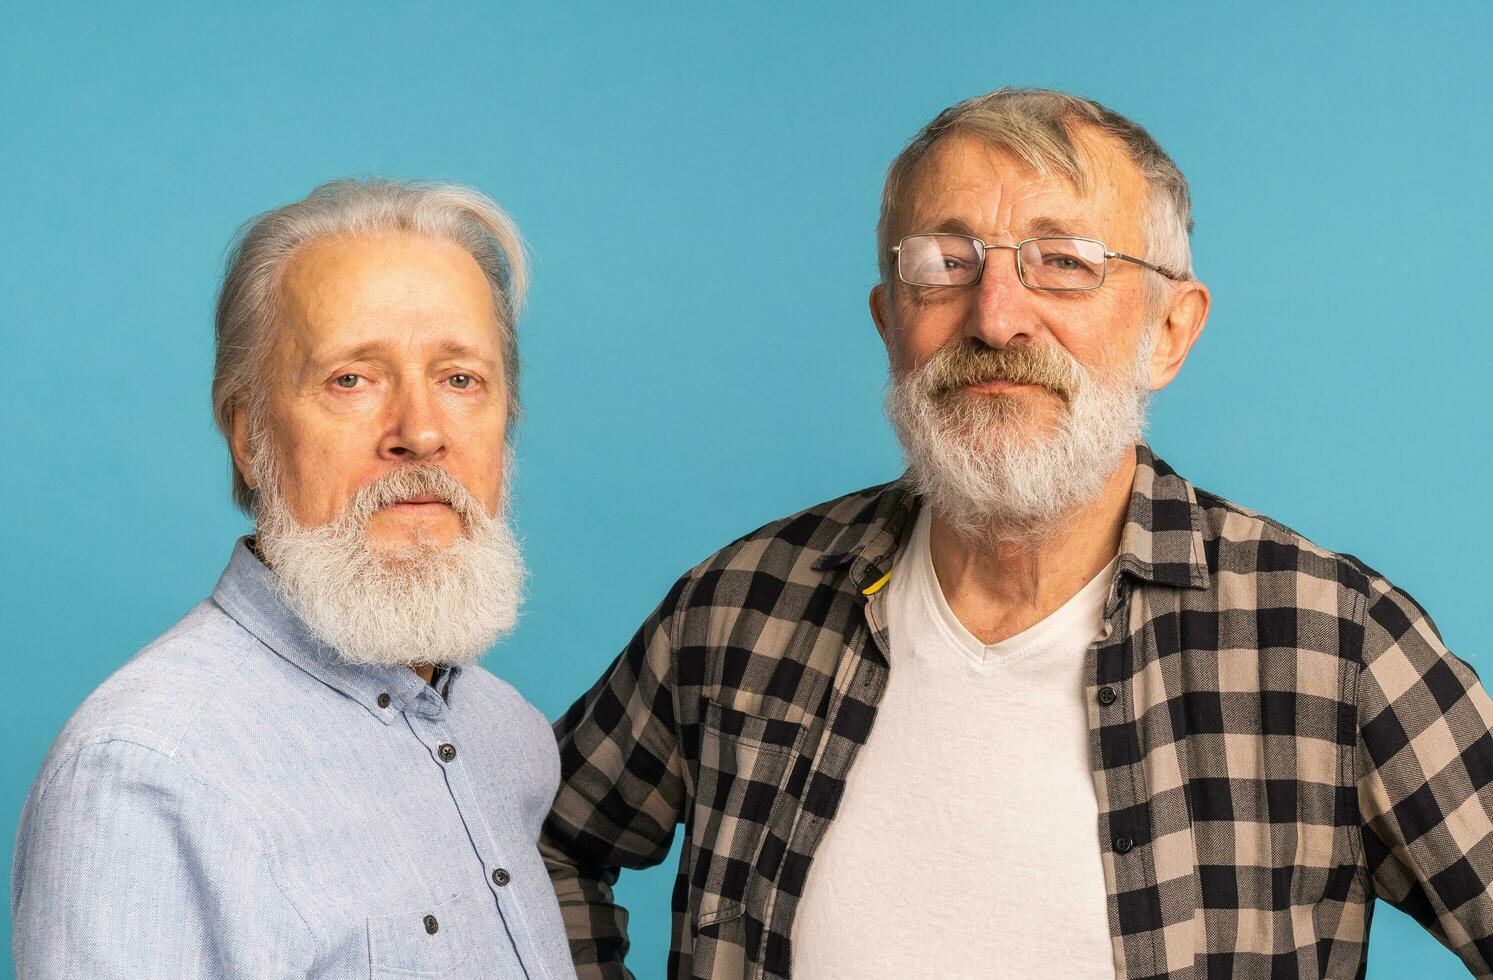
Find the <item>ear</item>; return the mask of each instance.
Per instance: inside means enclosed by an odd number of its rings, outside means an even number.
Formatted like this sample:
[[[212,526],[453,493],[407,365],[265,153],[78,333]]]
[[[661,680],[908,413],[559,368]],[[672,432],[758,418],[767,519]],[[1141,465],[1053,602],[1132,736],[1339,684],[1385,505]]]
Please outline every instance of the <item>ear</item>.
[[[229,445],[234,464],[245,483],[252,489],[256,489],[253,477],[253,458],[248,429],[247,412],[240,406],[236,406],[232,409]]]
[[[887,288],[885,283],[879,283],[871,289],[869,296],[869,307],[874,324],[884,344],[890,349],[890,333],[891,327],[888,315],[888,305],[890,301]]]
[[[1152,354],[1150,368],[1150,389],[1158,392],[1174,379],[1205,326],[1211,304],[1211,295],[1207,287],[1200,282],[1189,281],[1180,285],[1169,301],[1168,311],[1158,328],[1158,337]]]

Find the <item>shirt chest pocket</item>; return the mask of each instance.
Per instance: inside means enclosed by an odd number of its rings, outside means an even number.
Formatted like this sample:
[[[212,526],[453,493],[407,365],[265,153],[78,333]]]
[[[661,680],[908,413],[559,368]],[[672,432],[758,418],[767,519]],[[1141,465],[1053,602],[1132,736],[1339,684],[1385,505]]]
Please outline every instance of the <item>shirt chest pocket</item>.
[[[466,962],[472,951],[472,904],[469,898],[459,896],[427,907],[368,917],[368,938],[372,978],[437,977],[463,977]]]
[[[793,722],[762,717],[711,701],[707,701],[701,733],[698,775],[692,817],[691,840],[694,850],[694,865],[691,877],[697,931],[740,916],[768,825],[776,807],[781,804],[788,763],[801,729]]]

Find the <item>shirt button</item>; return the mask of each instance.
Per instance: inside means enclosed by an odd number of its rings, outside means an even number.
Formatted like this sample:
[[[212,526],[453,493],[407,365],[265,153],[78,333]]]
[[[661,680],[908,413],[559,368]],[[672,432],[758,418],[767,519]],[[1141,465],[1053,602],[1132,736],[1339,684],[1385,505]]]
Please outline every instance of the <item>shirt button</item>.
[[[443,743],[438,748],[438,754],[440,759],[444,762],[448,763],[454,760],[457,754],[455,746],[450,743]]]
[[[1130,838],[1124,837],[1114,839],[1113,848],[1115,852],[1122,855],[1130,852],[1134,848],[1134,843]]]
[[[1116,701],[1118,696],[1112,687],[1105,686],[1100,688],[1097,694],[1097,699],[1100,704],[1104,706],[1112,705]]]
[[[377,701],[378,708],[384,709],[388,708],[391,702],[390,695],[386,692],[378,694]]]
[[[433,935],[437,933],[439,928],[439,924],[435,916],[428,914],[423,917],[424,928],[428,934]]]
[[[510,873],[506,869],[498,868],[492,872],[492,879],[497,886],[502,887],[510,883],[511,879]]]

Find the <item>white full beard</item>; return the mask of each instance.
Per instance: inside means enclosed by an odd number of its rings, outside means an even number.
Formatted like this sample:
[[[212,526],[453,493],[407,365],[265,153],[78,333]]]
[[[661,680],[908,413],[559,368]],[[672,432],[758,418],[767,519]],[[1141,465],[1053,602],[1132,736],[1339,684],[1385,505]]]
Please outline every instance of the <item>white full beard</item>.
[[[959,535],[967,539],[1009,543],[1039,543],[1057,531],[1074,512],[1098,499],[1125,456],[1142,438],[1150,396],[1147,367],[1156,331],[1145,333],[1134,365],[1103,384],[1072,361],[1077,386],[1064,412],[1045,432],[1037,430],[1028,407],[1015,397],[974,395],[952,392],[936,400],[925,391],[917,371],[890,381],[885,408],[905,452],[912,486]]]
[[[282,598],[314,635],[349,662],[387,666],[469,666],[514,626],[522,600],[526,574],[517,540],[503,513],[493,519],[448,474],[440,473],[466,528],[448,548],[425,540],[393,549],[370,544],[365,527],[383,481],[360,490],[341,515],[328,524],[308,528],[296,523],[274,479],[257,481],[262,490],[257,519],[255,548],[276,577]],[[429,486],[417,479],[402,486],[404,497]],[[277,468],[269,462],[264,468],[272,479]],[[414,471],[401,471],[391,476],[405,477]]]

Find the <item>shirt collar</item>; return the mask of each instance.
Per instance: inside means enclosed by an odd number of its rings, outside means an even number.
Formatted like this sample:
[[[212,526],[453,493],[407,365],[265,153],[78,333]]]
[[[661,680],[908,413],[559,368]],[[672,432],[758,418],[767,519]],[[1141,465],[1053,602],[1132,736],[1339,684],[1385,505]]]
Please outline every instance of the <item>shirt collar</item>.
[[[322,683],[364,706],[371,714],[390,725],[405,711],[429,717],[440,716],[447,708],[446,700],[409,668],[351,663],[313,635],[310,630],[289,608],[279,593],[276,577],[250,550],[247,538],[237,540],[228,564],[214,589],[212,598],[228,615],[276,653]],[[461,668],[452,668],[441,684],[449,692]],[[387,705],[380,705],[381,695],[387,695]]]
[[[1185,588],[1207,588],[1210,580],[1204,545],[1204,515],[1198,503],[1195,488],[1152,452],[1146,444],[1137,446],[1137,466],[1119,553],[1119,570],[1144,581]]]
[[[1127,573],[1138,580],[1177,587],[1207,588],[1209,576],[1202,534],[1203,520],[1194,487],[1154,454],[1146,444],[1137,445],[1137,465],[1120,545],[1116,574]],[[912,530],[913,519],[921,503],[906,476],[869,494],[864,507],[849,521],[813,567],[822,570],[850,565],[850,581],[856,590],[867,596],[877,591],[887,578],[901,537]]]
[[[825,553],[814,562],[813,568],[824,570],[850,565],[850,584],[862,595],[872,595],[886,580],[901,537],[911,531],[920,502],[913,491],[908,477],[905,473],[900,480],[865,492],[866,501],[857,514],[847,522]]]

